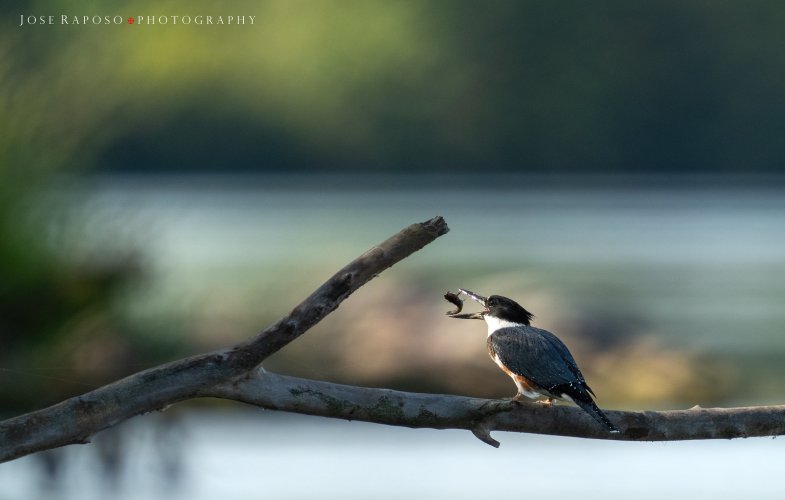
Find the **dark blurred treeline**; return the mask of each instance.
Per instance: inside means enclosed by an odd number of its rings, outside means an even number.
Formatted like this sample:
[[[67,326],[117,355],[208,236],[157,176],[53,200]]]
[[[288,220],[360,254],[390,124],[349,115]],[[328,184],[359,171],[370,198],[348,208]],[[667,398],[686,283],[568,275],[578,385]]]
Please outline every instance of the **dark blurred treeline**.
[[[352,128],[363,127],[370,138],[357,144],[344,138],[326,151],[309,149],[309,141],[283,132],[274,119],[256,120],[241,107],[229,113],[222,105],[199,110],[178,110],[167,117],[158,129],[136,130],[119,139],[103,156],[105,163],[119,169],[159,168],[240,169],[381,169],[390,170],[473,169],[524,170],[536,172],[770,172],[781,168],[785,159],[785,98],[781,89],[785,76],[785,5],[779,2],[666,1],[631,5],[627,2],[470,2],[427,2],[418,14],[440,49],[426,67],[408,68],[408,60],[388,61],[390,71],[363,85],[347,103],[346,117],[325,117],[341,135],[352,136]]]
[[[785,98],[780,88],[785,77],[785,5],[778,1],[744,2],[698,0],[645,2],[440,1],[416,2],[380,1],[290,1],[238,2],[218,8],[203,2],[134,2],[120,9],[164,15],[198,12],[255,14],[258,21],[252,26],[212,28],[189,26],[28,26],[5,31],[0,39],[4,61],[5,135],[14,139],[12,160],[24,164],[38,154],[43,162],[127,172],[184,171],[398,171],[511,170],[538,173],[773,173],[785,160]],[[18,13],[51,12],[46,2],[18,2],[2,9],[4,23],[18,24]],[[96,11],[93,3],[82,1],[67,7],[75,13]]]

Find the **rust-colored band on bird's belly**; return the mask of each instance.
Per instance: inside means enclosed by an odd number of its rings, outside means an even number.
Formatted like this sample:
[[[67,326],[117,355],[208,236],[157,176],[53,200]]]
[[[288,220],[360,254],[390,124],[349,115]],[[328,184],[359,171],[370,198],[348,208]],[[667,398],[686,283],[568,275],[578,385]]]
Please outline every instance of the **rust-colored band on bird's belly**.
[[[514,373],[505,365],[501,361],[499,357],[493,354],[493,359],[500,369],[513,379],[518,389],[519,394],[532,399],[536,399],[544,395],[551,396],[545,391],[536,385],[529,379],[519,374]]]
[[[541,392],[530,380],[523,376],[513,372],[502,363],[496,358],[497,365],[509,376],[515,381],[517,385],[529,392]]]
[[[507,373],[512,377],[516,383],[516,385],[520,385],[526,392],[537,393],[542,392],[537,388],[536,388],[530,380],[520,375]]]

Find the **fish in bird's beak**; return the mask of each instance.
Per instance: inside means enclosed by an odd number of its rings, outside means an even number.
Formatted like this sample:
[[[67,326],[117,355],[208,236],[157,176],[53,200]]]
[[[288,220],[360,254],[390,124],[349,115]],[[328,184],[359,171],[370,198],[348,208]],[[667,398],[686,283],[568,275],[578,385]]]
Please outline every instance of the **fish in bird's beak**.
[[[478,319],[483,320],[487,307],[484,311],[472,313],[464,313],[460,314],[463,304],[458,295],[449,292],[445,295],[445,299],[457,306],[457,310],[446,313],[449,317],[459,319]],[[485,307],[487,299],[484,297],[468,290],[459,288],[459,294],[465,294]]]

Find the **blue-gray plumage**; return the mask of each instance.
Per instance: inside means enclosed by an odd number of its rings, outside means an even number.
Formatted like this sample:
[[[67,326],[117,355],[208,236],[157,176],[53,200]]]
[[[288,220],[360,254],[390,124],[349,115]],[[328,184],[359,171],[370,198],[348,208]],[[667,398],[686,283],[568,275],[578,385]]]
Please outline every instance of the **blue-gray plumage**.
[[[511,299],[496,295],[485,298],[471,292],[460,290],[485,306],[484,312],[468,314],[451,314],[451,317],[467,319],[484,319],[488,326],[487,346],[490,355],[500,368],[512,378],[518,389],[515,399],[525,397],[535,399],[544,396],[550,401],[555,398],[574,402],[611,432],[619,432],[592,400],[593,392],[587,384],[572,355],[562,341],[550,332],[530,325],[533,315]]]
[[[534,383],[540,388],[544,388],[549,392],[553,392],[556,387],[571,383],[587,392],[591,392],[570,353],[561,341],[548,331],[533,327],[524,325],[517,327],[500,328],[488,336],[487,343],[489,353],[494,360],[498,357],[501,363],[512,372],[522,376]]]

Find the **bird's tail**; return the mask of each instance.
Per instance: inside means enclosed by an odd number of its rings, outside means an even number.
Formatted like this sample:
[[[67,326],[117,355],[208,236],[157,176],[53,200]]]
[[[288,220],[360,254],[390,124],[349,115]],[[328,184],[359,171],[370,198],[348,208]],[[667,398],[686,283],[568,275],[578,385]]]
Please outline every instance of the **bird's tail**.
[[[618,433],[620,432],[616,426],[610,422],[610,421],[603,411],[597,406],[591,398],[575,398],[574,401],[576,404],[590,415],[599,423],[606,427],[610,433]]]

